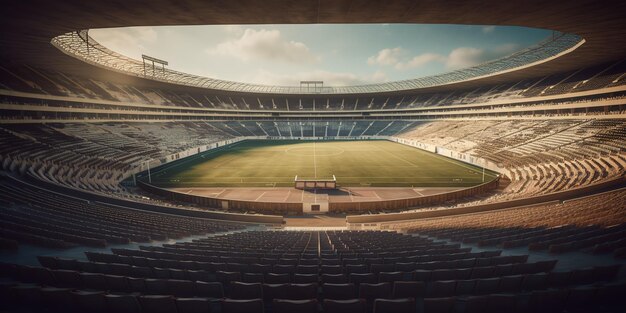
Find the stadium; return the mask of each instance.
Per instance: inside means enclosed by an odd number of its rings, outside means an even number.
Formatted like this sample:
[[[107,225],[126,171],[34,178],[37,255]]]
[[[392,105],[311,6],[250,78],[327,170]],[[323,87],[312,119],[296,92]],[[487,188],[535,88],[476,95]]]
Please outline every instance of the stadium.
[[[132,1],[4,1],[0,17],[0,312],[224,312],[343,312],[625,312],[626,287],[626,25],[624,1],[418,1],[402,0]],[[253,72],[245,53],[240,64],[211,64],[233,68],[222,77],[175,69],[188,55],[166,60],[145,54],[135,59],[98,40],[98,30],[153,26],[277,25],[292,27],[303,25],[452,25],[460,32],[475,26],[485,34],[512,26],[549,31],[548,37],[473,63],[452,68],[443,66],[453,55],[431,54],[402,63],[371,57],[369,66],[394,66],[397,72],[431,61],[446,69],[426,75],[336,85],[291,73],[293,84],[273,83],[268,74],[258,81],[229,79],[237,68]],[[302,61],[310,51],[294,40],[270,47],[269,59],[291,47],[303,53],[290,61]],[[333,53],[346,39],[324,38],[323,48]],[[308,66],[320,74],[321,59],[311,58]],[[233,43],[219,46],[234,56]],[[415,39],[402,37],[402,46],[409,47]],[[218,61],[219,50],[204,52]],[[357,41],[374,46],[373,37]],[[172,50],[186,50],[170,43]]]

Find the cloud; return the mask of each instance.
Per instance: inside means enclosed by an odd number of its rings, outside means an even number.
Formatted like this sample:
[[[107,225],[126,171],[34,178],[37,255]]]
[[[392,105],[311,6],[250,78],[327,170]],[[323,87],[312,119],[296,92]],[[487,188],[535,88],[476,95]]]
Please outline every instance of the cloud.
[[[446,60],[445,64],[448,69],[457,69],[469,67],[477,65],[483,61],[484,50],[470,47],[461,47],[455,49],[451,51]]]
[[[400,47],[392,48],[388,48],[381,50],[374,56],[369,57],[367,61],[368,65],[391,66],[398,70],[406,70],[421,67],[436,62],[444,65],[447,69],[452,70],[470,67],[491,60],[497,59],[512,53],[518,49],[519,45],[510,43],[498,46],[492,49],[482,49],[470,47],[459,47],[454,49],[447,55],[435,53],[425,53],[411,57],[408,51]]]
[[[288,63],[318,63],[319,57],[315,56],[304,43],[293,41],[289,41],[283,38],[279,30],[265,30],[267,29],[256,30],[247,28],[239,38],[219,43],[216,47],[205,50],[211,55],[231,56],[244,61],[257,60],[267,60],[278,61]]]
[[[408,54],[408,51],[400,47],[394,48],[387,48],[379,51],[377,55],[369,57],[367,61],[368,65],[394,65],[400,62],[400,60]]]
[[[141,54],[146,50],[145,45],[155,43],[158,39],[158,35],[156,31],[153,27],[127,27],[125,28],[91,29],[90,34],[95,40],[113,51],[126,51],[129,57],[141,58]]]
[[[497,55],[504,56],[512,53],[519,49],[519,45],[514,43],[510,43],[506,44],[503,44],[498,46],[493,49],[493,54],[497,56]]]
[[[252,83],[272,85],[289,86],[297,86],[300,81],[311,80],[318,80],[323,81],[326,86],[343,86],[360,85],[374,83],[379,83],[388,81],[388,78],[385,73],[381,71],[377,71],[371,74],[363,76],[359,76],[352,73],[340,72],[334,72],[322,70],[317,70],[306,72],[299,72],[287,74],[279,74],[261,69],[252,77],[246,80]]]
[[[433,53],[423,53],[425,54],[417,55],[407,62],[400,62],[395,65],[395,68],[401,70],[407,69],[416,68],[420,67],[432,62],[446,62],[446,57],[442,55]]]
[[[491,33],[493,33],[495,30],[495,26],[483,26],[482,28],[482,32],[486,34]]]

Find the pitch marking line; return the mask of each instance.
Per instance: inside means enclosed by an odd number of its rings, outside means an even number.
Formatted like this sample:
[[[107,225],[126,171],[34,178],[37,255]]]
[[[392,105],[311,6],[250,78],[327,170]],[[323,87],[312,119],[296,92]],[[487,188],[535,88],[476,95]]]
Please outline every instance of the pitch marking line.
[[[262,194],[257,197],[254,201],[257,201],[267,193],[265,192],[262,193]]]
[[[466,165],[459,161],[456,162],[448,159],[447,157],[443,156],[441,156],[443,161],[457,165],[465,168],[470,170],[475,173],[480,174],[483,172],[478,170],[477,170]],[[395,157],[396,158],[408,163],[416,167],[420,167],[418,165],[414,164],[411,162],[397,156],[387,151],[376,146],[377,150],[383,151]],[[486,176],[492,176],[487,173],[486,172]]]
[[[382,198],[380,197],[376,191],[374,191],[374,195],[380,200],[382,200]]]
[[[317,143],[313,142],[313,154],[314,168],[314,172],[315,178],[317,178],[317,174],[316,157],[316,144]]]

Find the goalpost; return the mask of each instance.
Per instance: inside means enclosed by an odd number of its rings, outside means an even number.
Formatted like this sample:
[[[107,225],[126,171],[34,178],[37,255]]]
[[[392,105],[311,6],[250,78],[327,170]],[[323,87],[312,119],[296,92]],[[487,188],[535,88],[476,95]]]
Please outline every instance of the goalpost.
[[[294,187],[297,189],[307,190],[316,189],[336,189],[337,187],[336,178],[334,174],[332,179],[315,178],[312,179],[300,178],[296,175],[294,181]]]

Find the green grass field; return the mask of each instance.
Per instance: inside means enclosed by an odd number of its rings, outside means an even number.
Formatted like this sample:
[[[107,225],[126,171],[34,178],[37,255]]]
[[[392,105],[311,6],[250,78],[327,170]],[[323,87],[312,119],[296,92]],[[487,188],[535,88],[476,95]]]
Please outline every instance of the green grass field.
[[[292,187],[295,175],[304,178],[330,178],[335,175],[340,186],[348,187],[361,186],[390,187],[463,187],[476,185],[482,183],[482,169],[414,148],[387,141],[276,141],[260,140],[258,141],[246,141],[176,162],[171,165],[152,173],[153,184],[163,187],[249,187],[272,186]],[[490,180],[496,175],[486,170],[485,181]]]

